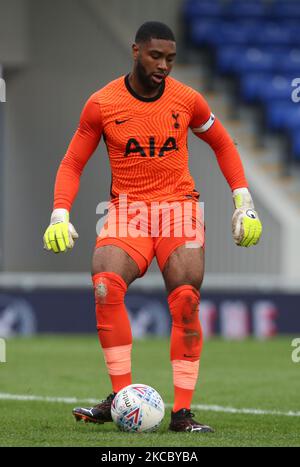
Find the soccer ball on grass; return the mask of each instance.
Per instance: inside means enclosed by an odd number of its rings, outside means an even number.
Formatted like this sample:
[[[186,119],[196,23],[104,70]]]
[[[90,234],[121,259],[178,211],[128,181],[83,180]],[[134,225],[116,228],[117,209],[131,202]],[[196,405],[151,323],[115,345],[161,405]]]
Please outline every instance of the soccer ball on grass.
[[[148,432],[155,431],[159,426],[164,416],[164,412],[165,412],[163,400],[156,390],[147,385],[141,384],[132,384],[124,388],[117,393],[112,403],[111,410],[111,414],[114,421],[122,431],[131,432]]]

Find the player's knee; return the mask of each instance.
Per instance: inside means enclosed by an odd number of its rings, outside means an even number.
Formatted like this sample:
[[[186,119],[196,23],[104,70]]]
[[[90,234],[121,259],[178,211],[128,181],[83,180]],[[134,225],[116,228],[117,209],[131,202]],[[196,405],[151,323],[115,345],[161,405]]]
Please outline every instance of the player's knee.
[[[104,304],[116,305],[122,303],[127,289],[127,286],[125,282],[122,277],[115,273],[107,272],[101,272],[93,276],[93,281],[95,296],[96,303],[99,305],[106,305]]]
[[[178,287],[169,294],[168,300],[170,308],[172,318],[173,322],[180,323],[181,326],[185,326],[196,325],[199,321],[199,309],[200,295],[197,289],[191,285],[184,285]]]

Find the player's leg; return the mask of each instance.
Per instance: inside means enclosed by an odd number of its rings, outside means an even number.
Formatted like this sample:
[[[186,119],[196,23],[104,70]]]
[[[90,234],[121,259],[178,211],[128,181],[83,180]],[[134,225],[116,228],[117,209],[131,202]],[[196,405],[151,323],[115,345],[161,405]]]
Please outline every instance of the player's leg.
[[[92,269],[91,271],[93,276],[99,273],[109,271],[120,275],[128,286],[140,275],[140,270],[138,265],[134,259],[120,246],[112,245],[107,244],[107,245],[102,246],[95,249],[93,254],[92,261]]]
[[[204,250],[202,247],[194,248],[188,248],[185,244],[181,244],[172,252],[166,261],[162,272],[168,294],[169,294],[178,287],[184,285],[190,285],[199,290],[202,284],[204,275],[205,257]]]
[[[190,408],[191,403],[198,375],[199,362],[202,345],[202,331],[199,318],[200,288],[202,283],[204,271],[204,252],[202,248],[191,249],[182,244],[170,254],[163,271],[163,275],[168,295],[168,300],[172,321],[171,341],[170,354],[173,370],[173,374],[175,397],[173,409],[174,412],[183,408]]]
[[[113,392],[117,393],[121,389],[131,383],[131,359],[132,337],[130,322],[124,301],[127,288],[140,274],[140,269],[134,259],[130,257],[128,253],[118,246],[112,245],[105,245],[95,250],[92,262],[92,273],[95,297],[97,329],[99,339],[103,352],[107,368],[111,381]]]
[[[92,274],[95,297],[97,330],[107,369],[112,385],[112,393],[104,400],[95,406],[86,408],[80,407],[74,409],[73,414],[77,420],[82,420],[97,423],[103,423],[112,421],[111,414],[111,404],[116,393],[122,388],[131,384],[131,357],[132,337],[130,324],[124,301],[127,288],[140,274],[140,270],[136,261],[123,249],[119,246],[109,244],[95,249],[92,260]]]
[[[200,423],[193,419],[193,415],[190,411],[191,404],[198,376],[200,356],[203,342],[201,325],[199,318],[200,289],[204,273],[204,248],[188,248],[183,244],[174,250],[170,255],[162,271],[168,294],[168,301],[172,319],[171,345],[170,354],[173,370],[174,394],[174,403],[171,420],[170,429],[176,431],[190,431],[207,432],[214,431],[208,426]]]
[[[98,423],[112,421],[111,414],[111,405],[115,395],[119,390],[131,383],[131,357],[132,337],[130,324],[124,300],[127,289],[131,282],[145,273],[154,255],[152,238],[102,238],[98,236],[92,262],[92,274],[95,296],[97,329],[107,368],[112,384],[112,393],[103,401],[93,407],[87,408],[75,408],[73,412],[75,419]]]
[[[163,230],[155,245],[155,251],[159,266],[162,272],[168,294],[168,300],[172,321],[170,355],[173,371],[174,393],[174,403],[170,429],[177,431],[212,431],[211,428],[196,422],[191,415],[190,408],[198,376],[200,355],[202,347],[202,331],[199,316],[200,290],[204,273],[204,225],[201,207],[195,199],[188,199],[181,202],[181,208],[177,207],[168,229]]]

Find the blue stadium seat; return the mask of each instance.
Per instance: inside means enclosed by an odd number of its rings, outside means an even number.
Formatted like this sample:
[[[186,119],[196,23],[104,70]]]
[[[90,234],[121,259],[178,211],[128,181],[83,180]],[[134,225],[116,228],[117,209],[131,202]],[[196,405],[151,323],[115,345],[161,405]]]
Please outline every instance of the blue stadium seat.
[[[206,0],[190,0],[184,3],[182,12],[185,20],[190,21],[196,19],[221,18],[223,10],[223,6],[220,2],[211,0],[210,1]]]
[[[191,41],[194,46],[202,46],[208,44],[210,45],[214,43],[215,37],[220,29],[221,22],[216,20],[206,20],[200,19],[202,20],[193,20],[190,25],[188,34]]]
[[[300,76],[300,47],[296,49],[276,48],[269,47],[259,48],[252,47],[247,49],[246,49],[239,62],[233,64],[233,71],[240,74],[247,72],[270,72],[290,76]]]
[[[264,74],[268,73],[285,75],[289,77],[295,74],[295,70],[299,71],[297,72],[300,77],[300,68],[297,69],[298,60],[298,56],[291,61],[289,49],[280,47],[265,47],[261,48],[255,47],[231,46],[221,46],[216,49],[216,64],[217,70],[221,73],[237,73],[242,76],[248,73]],[[300,49],[299,51],[299,58],[300,56]]]
[[[273,75],[269,73],[247,73],[240,76],[240,94],[242,99],[246,102],[254,102],[258,101],[261,94],[261,90],[266,88],[272,79]]]
[[[295,44],[296,37],[298,37],[298,35],[294,38],[293,32],[291,28],[287,25],[282,24],[278,22],[267,22],[263,23],[257,32],[255,37],[253,37],[253,43],[260,45],[271,45],[291,46]]]
[[[300,0],[189,0],[185,3],[184,12],[188,35],[193,44],[197,46],[209,46],[215,58],[216,72],[220,74],[234,74],[239,78],[240,86],[240,98],[247,103],[261,103],[264,107],[267,128],[273,131],[283,131],[291,137],[294,157],[300,160],[300,104],[293,103],[292,98],[293,89],[292,82],[293,78],[300,77]]]
[[[300,3],[299,1],[291,0],[281,0],[279,1],[274,1],[274,3],[270,5],[271,7],[271,14],[274,19],[276,19],[281,20],[285,18],[289,18],[293,19],[298,18],[300,19]]]
[[[264,18],[268,13],[268,7],[265,3],[260,0],[251,0],[247,1],[241,0],[232,0],[224,9],[224,15],[228,18],[232,19],[232,18],[236,19],[237,18],[244,19],[255,18],[253,19]]]
[[[202,19],[192,19],[188,27],[189,36],[193,44],[197,46],[208,44],[215,46],[232,45],[240,45],[262,47],[269,46],[294,47],[300,44],[300,23],[294,22],[292,24],[289,22],[281,23],[261,21],[223,21],[220,19]]]
[[[291,103],[290,102],[282,103],[274,102],[270,102],[266,108],[266,124],[268,129],[273,130],[283,129],[284,127],[284,123],[286,119],[286,117],[290,111],[291,107]]]
[[[216,33],[214,37],[213,45],[247,45],[255,33],[257,29],[257,25],[254,23],[239,23],[232,21],[234,22],[225,22],[221,23],[219,29]]]
[[[274,54],[266,50],[255,48],[247,48],[241,56],[239,61],[233,63],[233,71],[238,73],[257,72],[272,72],[275,68],[275,59]]]
[[[291,84],[293,77],[266,73],[248,73],[241,76],[240,87],[241,97],[247,102],[257,102],[259,101],[265,103],[271,100],[281,100],[290,101],[293,88],[292,88]]]
[[[300,162],[300,134],[299,129],[294,130],[296,131],[291,132],[290,136],[291,138],[292,148],[292,152],[294,159],[298,162]]]
[[[297,128],[299,133],[300,125],[300,108],[290,100],[288,101],[271,101],[267,104],[266,109],[266,121],[267,127],[271,130],[291,130]]]
[[[293,103],[293,107],[291,107],[291,110],[288,116],[287,117],[286,125],[287,129],[300,132],[300,108],[299,104]]]
[[[284,100],[287,101],[291,100],[291,96],[293,88],[291,87],[292,78],[281,75],[273,75],[269,81],[264,81],[258,92],[259,92],[258,98],[263,102]]]
[[[282,61],[279,68],[285,73],[291,74],[295,73],[295,76],[300,76],[300,48],[295,48],[290,50],[288,54],[286,54],[282,57]]]
[[[244,48],[236,46],[224,46],[218,48],[216,52],[216,63],[217,71],[223,74],[229,73],[233,71],[234,64],[240,60],[244,54]]]
[[[200,46],[204,44],[209,44],[213,46],[234,45],[246,45],[251,42],[251,38],[255,37],[260,28],[258,24],[253,22],[243,23],[219,21],[206,20],[200,19],[202,20],[192,20],[190,28],[190,36],[193,44]]]
[[[282,21],[281,19],[280,24],[283,26],[281,27],[287,28],[290,32],[292,40],[292,45],[295,45],[300,44],[300,37],[299,33],[300,29],[300,18],[298,19],[294,19],[292,20],[290,19]]]

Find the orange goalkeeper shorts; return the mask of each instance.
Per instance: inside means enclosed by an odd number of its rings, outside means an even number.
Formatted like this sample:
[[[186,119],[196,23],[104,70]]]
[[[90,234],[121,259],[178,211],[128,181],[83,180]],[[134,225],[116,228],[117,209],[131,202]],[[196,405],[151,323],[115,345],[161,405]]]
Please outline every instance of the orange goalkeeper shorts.
[[[155,255],[160,269],[162,272],[166,262],[173,251],[178,247],[185,244],[187,248],[195,248],[204,247],[204,226],[202,209],[199,202],[194,199],[186,199],[181,201],[148,203],[142,202],[130,202],[121,201],[109,203],[108,214],[100,224],[100,232],[96,240],[96,248],[108,245],[114,245],[122,249],[135,261],[139,268],[141,276],[145,274]]]

